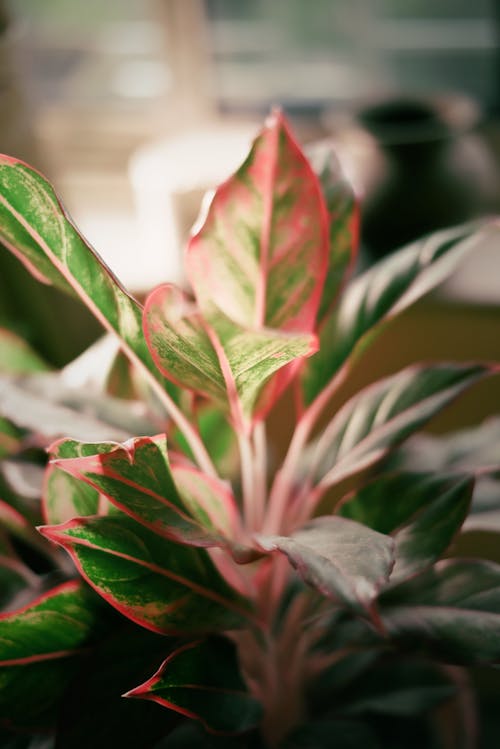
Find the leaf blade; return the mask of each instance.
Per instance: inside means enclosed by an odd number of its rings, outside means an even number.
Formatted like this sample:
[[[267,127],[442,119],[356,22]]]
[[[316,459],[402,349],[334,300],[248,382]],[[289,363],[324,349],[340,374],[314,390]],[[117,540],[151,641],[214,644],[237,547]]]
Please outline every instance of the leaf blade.
[[[349,606],[356,610],[369,609],[379,590],[388,579],[394,563],[393,542],[391,538],[370,529],[357,522],[343,518],[334,516],[316,518],[303,528],[288,537],[281,536],[257,537],[258,545],[267,552],[278,551],[286,555],[290,562],[306,582],[328,597],[339,597]]]
[[[39,529],[41,533],[67,550],[81,574],[99,595],[126,617],[146,628],[164,634],[177,634],[181,631],[209,631],[240,626],[253,616],[248,604],[240,598],[217,573],[207,553],[203,550],[172,543],[145,528],[126,516],[113,517],[92,517],[73,520],[58,526],[44,526]]]
[[[243,733],[257,726],[262,714],[261,705],[248,692],[240,675],[235,649],[228,641],[221,638],[189,643],[179,648],[166,659],[154,676],[143,684],[128,692],[125,696],[152,700],[162,705],[202,722],[205,728],[211,732],[226,734]]]
[[[298,332],[312,332],[326,271],[328,247],[328,216],[318,180],[294,139],[282,114],[275,112],[257,138],[249,155],[236,174],[218,188],[210,205],[202,227],[190,240],[187,256],[188,274],[202,310],[213,304],[231,319],[245,327],[254,328],[266,327]]]

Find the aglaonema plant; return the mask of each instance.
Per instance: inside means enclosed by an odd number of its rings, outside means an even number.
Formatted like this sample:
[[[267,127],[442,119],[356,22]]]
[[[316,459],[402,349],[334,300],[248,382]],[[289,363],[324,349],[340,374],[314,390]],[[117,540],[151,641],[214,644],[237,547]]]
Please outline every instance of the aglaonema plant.
[[[493,362],[416,364],[371,383],[349,398],[324,424],[330,400],[349,379],[353,367],[388,322],[437,285],[471,252],[500,233],[497,225],[456,227],[419,240],[351,280],[358,237],[358,210],[351,191],[330,155],[314,154],[312,167],[296,142],[281,112],[269,117],[241,168],[214,192],[188,244],[185,257],[189,290],[163,283],[140,305],[120,284],[75,227],[46,178],[27,165],[6,155],[0,159],[0,239],[41,282],[53,284],[80,298],[120,344],[111,397],[67,394],[64,373],[40,372],[44,366],[14,335],[2,332],[0,445],[7,469],[0,476],[0,558],[5,610],[0,619],[0,715],[5,731],[3,746],[28,747],[45,735],[46,746],[195,747],[397,747],[405,729],[409,746],[473,746],[476,737],[465,667],[500,661],[500,566],[492,561],[455,558],[447,553],[468,517],[476,483],[497,486],[500,458],[491,441],[467,455],[467,440],[461,439],[461,460],[454,461],[445,445],[442,460],[425,462],[425,449],[398,447],[459,395],[499,369]],[[284,460],[276,466],[265,424],[284,390],[297,417]],[[39,506],[19,477],[24,468],[41,475],[39,447],[50,443]],[[458,729],[455,744],[443,726],[446,710]],[[146,398],[147,411],[137,414],[137,394]]]

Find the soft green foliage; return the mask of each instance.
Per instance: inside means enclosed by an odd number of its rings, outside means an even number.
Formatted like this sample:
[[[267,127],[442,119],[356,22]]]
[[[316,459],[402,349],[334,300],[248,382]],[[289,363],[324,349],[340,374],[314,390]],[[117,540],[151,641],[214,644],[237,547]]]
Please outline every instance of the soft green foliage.
[[[60,372],[49,372],[38,356],[8,331],[0,331],[0,618],[0,740],[5,748],[188,749],[398,748],[404,746],[447,749],[439,722],[442,708],[453,711],[458,732],[473,746],[468,712],[461,709],[471,694],[466,667],[500,662],[500,565],[490,559],[468,560],[451,556],[475,528],[499,533],[500,431],[497,420],[463,434],[439,437],[413,436],[468,388],[500,371],[497,363],[417,362],[353,392],[324,426],[326,409],[349,379],[351,370],[385,326],[451,273],[463,257],[500,234],[498,224],[459,227],[424,238],[350,280],[356,257],[359,217],[355,199],[334,158],[325,149],[313,150],[309,164],[279,111],[267,121],[242,166],[216,192],[186,251],[190,292],[165,283],[152,291],[143,307],[119,284],[74,226],[45,177],[10,157],[0,157],[0,240],[40,279],[77,296],[118,341],[121,351],[79,390],[70,383],[95,350]],[[281,465],[265,428],[275,403],[287,388],[296,424]]]

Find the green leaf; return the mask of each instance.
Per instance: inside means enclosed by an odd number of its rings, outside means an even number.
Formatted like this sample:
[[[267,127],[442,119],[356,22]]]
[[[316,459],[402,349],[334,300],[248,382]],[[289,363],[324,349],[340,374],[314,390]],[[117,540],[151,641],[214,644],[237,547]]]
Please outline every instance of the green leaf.
[[[12,725],[28,728],[44,728],[51,722],[58,702],[78,666],[78,662],[98,625],[98,611],[88,591],[80,582],[70,582],[59,586],[22,609],[0,616],[0,719]]]
[[[243,733],[255,727],[260,721],[262,714],[262,707],[248,691],[239,672],[238,660],[235,647],[227,640],[220,638],[190,643],[181,647],[168,657],[154,676],[143,684],[129,691],[125,696],[152,700],[168,708],[179,712],[188,717],[200,720],[207,730],[219,733]]]
[[[0,162],[0,241],[16,255],[37,279],[56,286],[79,297],[106,329],[118,335],[129,357],[136,362],[141,362],[149,373],[157,380],[162,381],[148,351],[142,332],[142,309],[140,304],[123,289],[119,282],[79,232],[67,214],[50,183],[38,172],[17,159],[1,155]]]
[[[465,390],[490,372],[486,366],[442,363],[430,366],[409,367],[390,377],[382,379],[367,387],[351,398],[338,412],[319,439],[316,448],[322,487],[327,488],[381,459],[388,451],[418,429]]]
[[[351,366],[353,362],[371,343],[386,323],[444,280],[468,253],[479,248],[485,242],[491,242],[491,235],[499,232],[499,226],[493,224],[471,234],[470,225],[439,232],[424,238],[382,260],[352,282],[346,289],[339,304],[327,318],[320,334],[320,352],[304,366],[302,387],[304,402],[309,405],[344,365]]]
[[[466,664],[500,661],[500,565],[487,561],[446,560],[415,578],[398,586],[382,595],[379,600],[383,622],[388,635],[404,647],[425,649],[441,660],[451,663]]]
[[[318,176],[328,209],[330,246],[328,269],[318,314],[318,322],[320,323],[333,306],[349,272],[352,268],[356,258],[359,235],[359,211],[352,187],[346,179],[330,143],[320,143],[307,148],[307,155],[314,170]]]
[[[22,374],[39,371],[43,371],[49,368],[37,353],[31,349],[25,341],[12,332],[4,328],[0,328],[0,371],[4,374]]]
[[[110,443],[100,444],[78,444],[72,441],[59,443],[57,447],[59,455],[51,464],[58,472],[48,476],[49,498],[60,506],[61,499],[53,494],[65,488],[53,484],[60,481],[59,471],[63,471],[75,480],[88,485],[92,489],[92,494],[75,486],[64,502],[81,506],[87,516],[94,507],[94,513],[106,514],[99,511],[99,498],[104,497],[120,510],[159,535],[172,540],[197,546],[230,546],[240,533],[237,506],[231,493],[221,481],[204,475],[194,468],[181,465],[170,468],[165,435],[132,439],[122,445]]]
[[[33,526],[19,511],[6,502],[0,499],[0,527],[6,531],[14,538],[22,541],[29,546],[37,550],[44,555],[49,555],[51,552],[50,546],[42,539]]]
[[[0,417],[0,459],[2,459],[17,452],[21,448],[24,432],[16,427],[12,422],[7,419]]]
[[[263,387],[272,375],[298,357],[310,355],[316,349],[314,336],[290,334],[270,329],[252,330],[243,328],[217,312],[207,321],[183,293],[173,285],[167,284],[156,288],[146,300],[144,323],[146,337],[156,364],[163,374],[173,381],[209,398],[231,412],[234,422],[239,425],[257,416],[274,402],[277,393],[262,392]],[[281,379],[274,389],[281,390],[285,383]]]
[[[340,599],[349,606],[357,610],[368,609],[382,586],[388,581],[394,562],[394,544],[392,539],[361,524],[341,517],[319,517],[291,536],[287,537],[279,536],[257,537],[258,546],[268,552],[278,551],[286,555],[290,562],[306,582],[326,596]]]
[[[304,333],[313,331],[326,271],[328,248],[328,215],[318,179],[294,139],[282,114],[276,111],[269,119],[257,138],[249,155],[235,175],[223,183],[215,193],[201,228],[190,240],[187,256],[187,270],[199,303],[204,313],[214,305],[233,321],[246,328],[255,330],[264,327]]]
[[[474,483],[473,476],[454,474],[445,476],[408,472],[400,472],[379,477],[359,490],[340,507],[339,514],[365,524],[381,533],[393,533],[396,545],[396,562],[391,577],[391,582],[404,580],[438,560],[450,544],[466,518],[469,509]]]
[[[150,630],[166,634],[207,631],[237,627],[251,619],[252,614],[247,604],[220,577],[206,551],[173,543],[154,533],[127,516],[77,518],[59,526],[45,526],[40,529],[43,535],[64,547],[70,554],[81,574],[106,601],[127,617]]]

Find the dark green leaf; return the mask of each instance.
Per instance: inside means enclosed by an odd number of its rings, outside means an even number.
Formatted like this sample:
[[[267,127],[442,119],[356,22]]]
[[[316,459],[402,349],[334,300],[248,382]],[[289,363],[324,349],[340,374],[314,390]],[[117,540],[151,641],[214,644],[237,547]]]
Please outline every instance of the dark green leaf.
[[[380,597],[381,613],[388,636],[407,647],[427,650],[440,659],[452,663],[469,664],[500,660],[500,565],[490,562],[480,561],[450,560],[441,563],[414,579],[398,586]]]
[[[275,536],[259,536],[257,540],[260,547],[267,552],[279,551],[287,556],[290,562],[306,582],[327,596],[341,599],[348,605],[356,609],[368,608],[382,586],[387,582],[394,563],[394,545],[392,539],[356,522],[341,517],[321,517],[314,520],[306,526],[289,537]]]
[[[262,714],[262,707],[248,691],[239,671],[236,649],[229,641],[220,638],[186,644],[167,658],[154,676],[143,684],[129,691],[126,696],[152,700],[170,709],[177,711],[186,716],[200,720],[207,729],[219,733],[242,733],[255,727],[260,721]]]
[[[358,491],[342,505],[339,511],[341,515],[363,523],[382,533],[394,533],[396,548],[396,561],[390,582],[403,580],[435,562],[448,547],[467,516],[474,484],[474,478],[457,474],[443,476],[432,474],[401,472],[379,477]]]
[[[53,720],[54,711],[62,694],[78,665],[78,661],[99,623],[98,610],[88,590],[80,582],[71,582],[62,585],[37,599],[23,609],[0,616],[0,718],[10,724],[27,728],[43,728]]]

